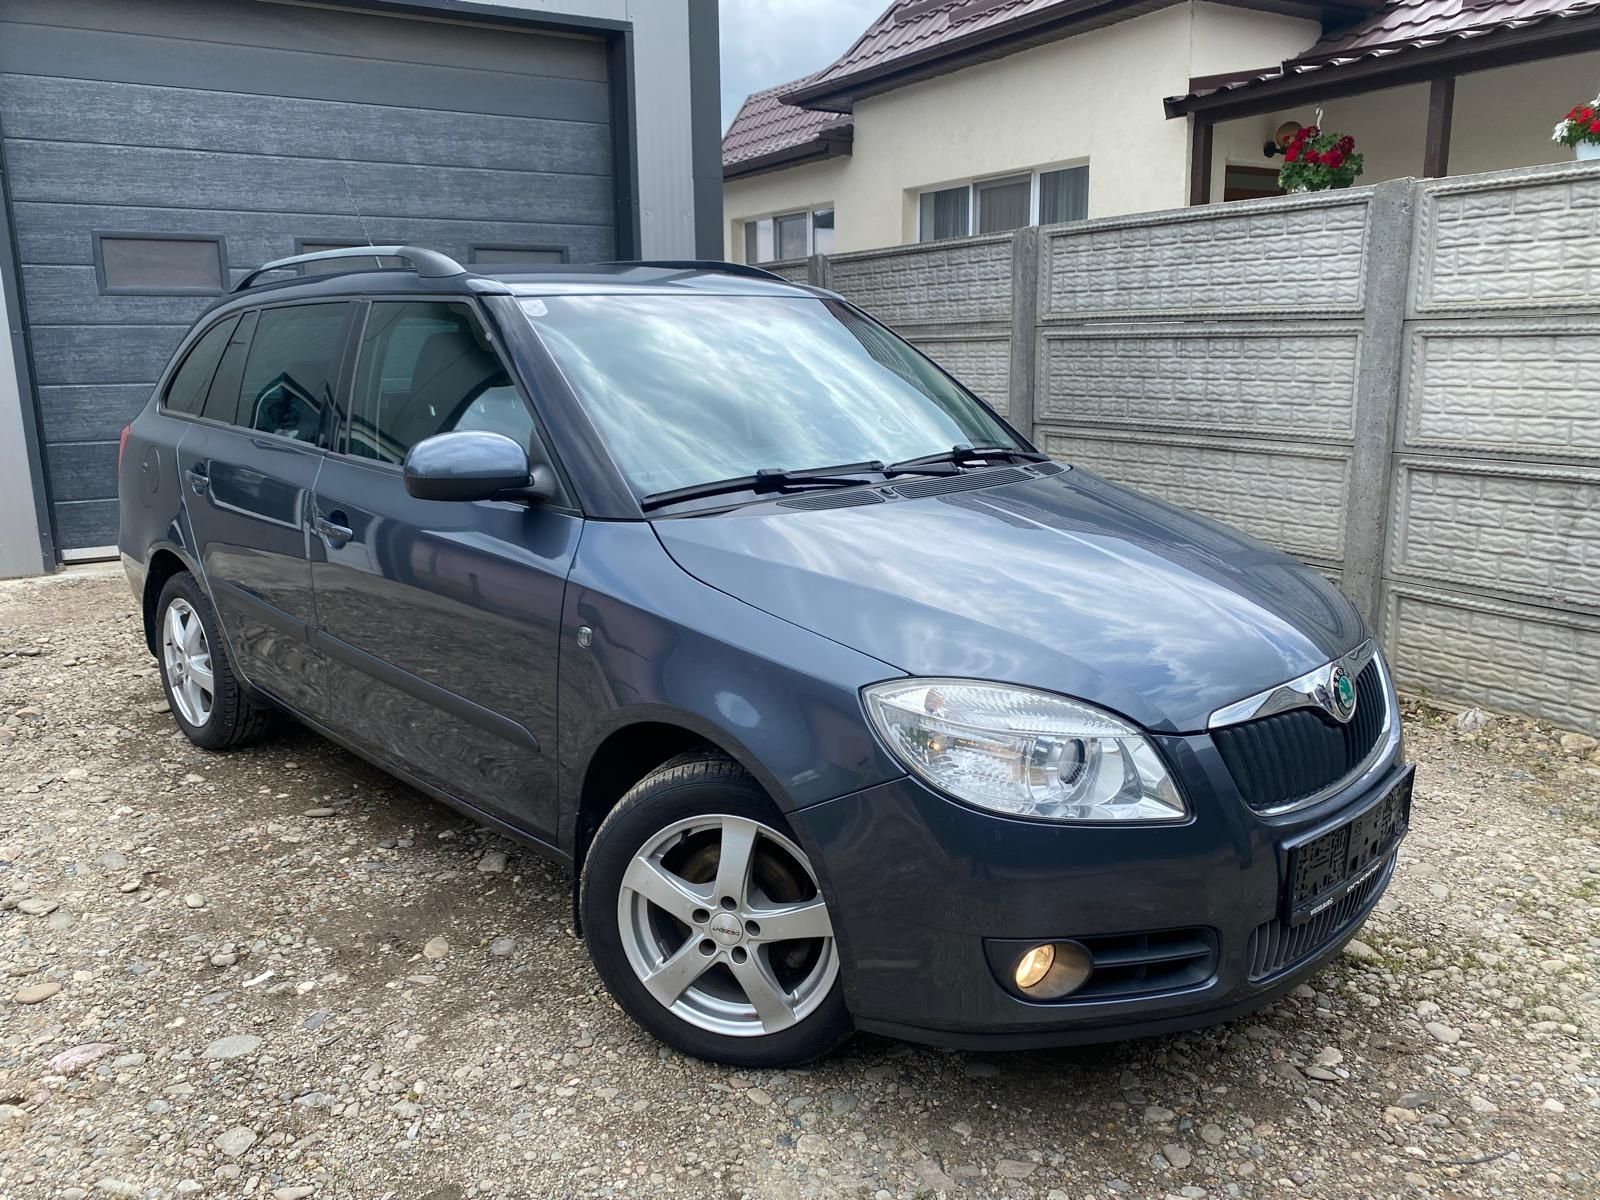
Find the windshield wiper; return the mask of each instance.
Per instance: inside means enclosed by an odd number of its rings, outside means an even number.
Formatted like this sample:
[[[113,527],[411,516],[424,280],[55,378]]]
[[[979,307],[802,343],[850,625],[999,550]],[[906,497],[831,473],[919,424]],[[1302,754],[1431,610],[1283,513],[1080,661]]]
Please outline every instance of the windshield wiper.
[[[888,466],[884,472],[886,478],[901,474],[954,474],[962,467],[997,461],[1044,462],[1049,460],[1048,454],[1011,447],[986,446],[982,447],[957,446],[948,451],[899,461]],[[947,466],[947,471],[927,470],[923,468]]]
[[[887,469],[881,459],[862,462],[798,470],[762,469],[751,475],[724,479],[646,495],[639,502],[642,510],[649,511],[683,501],[748,491],[764,494],[799,487],[823,487],[860,486],[870,482],[854,476],[866,473],[882,473]]]

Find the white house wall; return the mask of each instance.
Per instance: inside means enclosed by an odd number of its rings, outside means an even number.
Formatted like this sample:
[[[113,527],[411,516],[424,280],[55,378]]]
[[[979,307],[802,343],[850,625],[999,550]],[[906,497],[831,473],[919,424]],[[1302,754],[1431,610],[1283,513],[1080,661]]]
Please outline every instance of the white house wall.
[[[1187,131],[1184,122],[1165,120],[1160,99],[1187,91],[1190,75],[1275,64],[1313,42],[1319,28],[1312,22],[1204,3],[1179,5],[856,102],[852,156],[731,181],[724,186],[724,211],[729,253],[742,258],[740,221],[832,200],[836,209],[836,247],[839,252],[895,245],[916,240],[916,194],[926,188],[1029,169],[1090,163],[1089,216],[1096,217],[1182,205],[1187,195]]]

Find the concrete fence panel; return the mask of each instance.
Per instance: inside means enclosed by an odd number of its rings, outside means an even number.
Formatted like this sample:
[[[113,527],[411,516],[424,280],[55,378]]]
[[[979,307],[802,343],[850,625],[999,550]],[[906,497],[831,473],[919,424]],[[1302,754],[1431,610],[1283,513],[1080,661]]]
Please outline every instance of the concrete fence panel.
[[[1600,728],[1600,165],[1564,165],[1139,215],[811,260],[803,273],[886,320],[998,407],[1054,456],[1247,530],[1325,571],[1360,605],[1386,641],[1401,684],[1453,701],[1517,710],[1587,729]]]

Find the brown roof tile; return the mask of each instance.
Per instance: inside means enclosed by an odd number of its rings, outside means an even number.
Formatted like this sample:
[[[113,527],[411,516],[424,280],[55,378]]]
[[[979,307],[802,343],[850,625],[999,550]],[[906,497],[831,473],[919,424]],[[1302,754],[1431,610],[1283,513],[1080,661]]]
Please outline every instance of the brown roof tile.
[[[895,0],[837,61],[809,79],[792,84],[785,94],[790,101],[847,110],[856,86],[889,72],[956,56],[975,60],[993,56],[993,48],[1000,40],[1023,36],[1031,29],[1040,28],[1039,42],[1060,35],[1061,22],[1082,19],[1085,28],[1159,9],[1177,0]],[[1041,32],[1051,25],[1058,27],[1049,33]]]
[[[808,77],[751,94],[740,108],[724,136],[722,146],[725,178],[815,156],[845,152],[853,132],[853,121],[848,115],[810,110],[785,104],[778,98],[782,93],[808,81]]]

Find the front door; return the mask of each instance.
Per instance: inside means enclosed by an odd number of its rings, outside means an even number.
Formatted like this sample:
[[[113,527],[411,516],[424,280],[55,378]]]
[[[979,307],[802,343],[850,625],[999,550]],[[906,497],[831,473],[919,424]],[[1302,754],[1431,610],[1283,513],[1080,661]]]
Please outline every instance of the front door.
[[[532,448],[536,436],[532,413],[470,304],[438,301],[374,301],[369,308],[340,453],[330,454],[316,485],[312,574],[335,723],[341,733],[435,786],[545,840],[555,841],[556,667],[564,585],[581,529],[581,518],[559,505],[531,508],[520,503],[422,501],[407,494],[399,467],[412,444],[439,432],[466,429],[499,431]]]
[[[185,508],[195,548],[237,667],[248,682],[316,718],[325,709],[323,671],[309,639],[315,620],[308,553],[308,522],[314,485],[323,462],[326,431],[333,425],[333,397],[353,303],[337,302],[272,307],[247,313],[233,331],[193,427],[180,442],[177,457]]]

